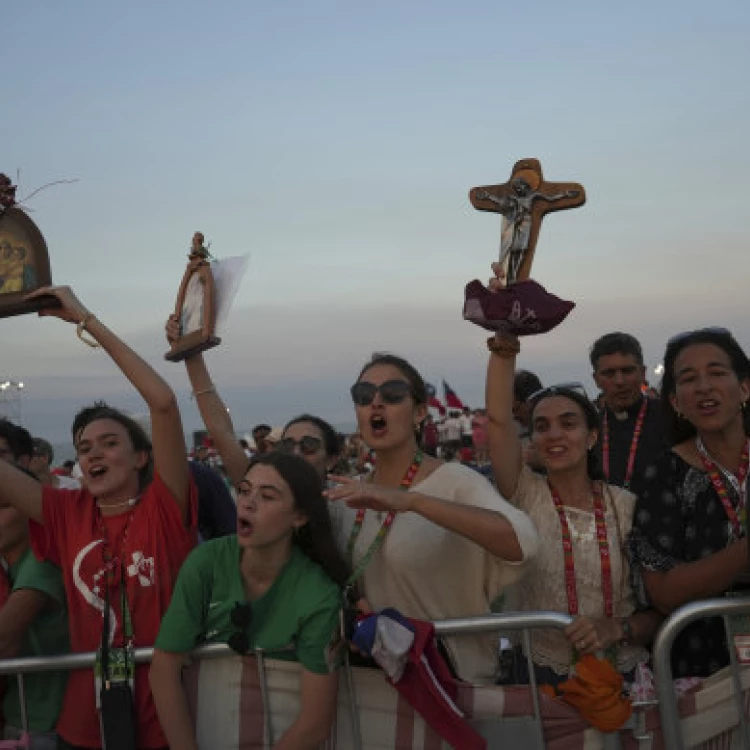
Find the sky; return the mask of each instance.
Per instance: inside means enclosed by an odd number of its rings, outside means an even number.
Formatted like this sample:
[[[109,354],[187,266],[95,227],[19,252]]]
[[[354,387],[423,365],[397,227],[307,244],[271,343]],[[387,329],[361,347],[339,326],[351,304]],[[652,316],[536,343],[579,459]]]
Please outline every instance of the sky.
[[[300,411],[311,411],[343,427],[354,424],[348,388],[373,350],[406,355],[430,382],[445,380],[473,407],[483,403],[486,331],[462,320],[463,288],[473,278],[486,280],[499,243],[500,216],[474,211],[467,198],[470,187],[505,182],[518,158],[538,157],[548,180],[581,182],[586,188],[587,205],[545,218],[531,275],[550,290],[578,305],[562,325],[547,335],[525,338],[518,365],[538,372],[546,384],[580,378],[593,392],[587,353],[595,337],[613,330],[628,330],[641,340],[650,370],[658,364],[669,335],[706,324],[728,326],[747,349],[750,339],[747,311],[750,96],[750,3],[726,1],[474,3],[450,2],[215,2],[2,2],[4,74],[0,103],[0,170],[19,178],[21,197],[54,180],[78,180],[42,191],[27,203],[49,246],[54,283],[71,285],[85,304],[163,374],[178,393],[187,432],[201,427],[182,365],[165,362],[164,322],[174,306],[193,232],[202,230],[218,258],[250,253],[250,263],[219,345],[207,355],[211,372],[240,432],[261,421],[279,425]],[[136,414],[146,408],[105,355],[80,344],[71,325],[27,315],[0,321],[4,345],[2,376],[24,381],[22,403],[6,404],[33,434],[64,441],[77,408],[101,397]]]

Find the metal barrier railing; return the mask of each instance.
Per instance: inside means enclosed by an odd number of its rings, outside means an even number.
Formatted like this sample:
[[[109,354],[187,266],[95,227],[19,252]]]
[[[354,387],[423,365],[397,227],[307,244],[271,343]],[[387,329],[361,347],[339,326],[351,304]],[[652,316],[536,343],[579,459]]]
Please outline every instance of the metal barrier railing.
[[[684,750],[685,746],[680,725],[678,706],[671,665],[671,652],[676,638],[685,627],[697,620],[709,617],[722,616],[724,624],[730,658],[730,665],[744,750],[750,750],[750,736],[744,709],[740,670],[729,627],[728,617],[734,615],[750,615],[750,598],[735,599],[729,598],[716,598],[692,603],[682,606],[670,615],[663,623],[654,642],[653,653],[654,670],[664,743],[666,750]]]
[[[527,659],[535,727],[535,744],[539,750],[544,750],[544,735],[535,672],[531,658],[530,630],[541,628],[565,629],[574,619],[569,615],[557,612],[513,612],[438,621],[434,623],[437,635],[463,636],[505,631],[523,631],[522,636]],[[0,660],[0,675],[17,675],[21,690],[23,690],[23,675],[54,670],[61,671],[92,668],[95,660],[95,652],[88,652],[49,657],[30,657]],[[352,674],[347,661],[345,682],[350,704],[353,735],[356,741],[353,750],[358,750],[363,746],[359,727]],[[193,659],[209,659],[236,654],[226,644],[215,643],[202,646],[192,652]],[[261,649],[254,653],[258,659],[258,667],[265,714],[269,710],[265,696],[266,685],[264,660],[266,655]],[[140,648],[135,650],[134,657],[137,664],[149,663],[153,655],[153,648]],[[271,724],[266,714],[266,726],[270,728]],[[273,744],[274,737],[267,737],[269,744]]]

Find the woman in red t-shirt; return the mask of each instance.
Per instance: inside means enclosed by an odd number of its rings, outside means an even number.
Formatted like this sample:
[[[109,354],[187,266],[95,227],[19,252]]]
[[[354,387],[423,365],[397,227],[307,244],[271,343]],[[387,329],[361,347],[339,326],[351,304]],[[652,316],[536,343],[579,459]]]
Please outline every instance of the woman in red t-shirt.
[[[61,307],[40,312],[77,325],[77,335],[90,345],[104,349],[149,406],[154,447],[138,424],[117,410],[100,403],[78,414],[73,426],[73,438],[82,474],[83,490],[67,490],[44,487],[3,461],[0,466],[0,503],[10,504],[29,516],[32,548],[38,558],[51,561],[62,569],[68,599],[71,646],[74,652],[96,651],[101,644],[107,600],[110,607],[109,641],[112,649],[122,648],[128,640],[135,647],[153,645],[180,567],[196,540],[196,501],[188,470],[183,430],[175,395],[164,379],[85,308],[68,287],[42,288],[28,297],[55,296]],[[65,748],[100,748],[102,744],[93,670],[78,670],[71,672],[57,729]],[[148,665],[135,669],[133,700],[138,749],[166,747],[148,684]],[[133,627],[123,627],[123,594]]]

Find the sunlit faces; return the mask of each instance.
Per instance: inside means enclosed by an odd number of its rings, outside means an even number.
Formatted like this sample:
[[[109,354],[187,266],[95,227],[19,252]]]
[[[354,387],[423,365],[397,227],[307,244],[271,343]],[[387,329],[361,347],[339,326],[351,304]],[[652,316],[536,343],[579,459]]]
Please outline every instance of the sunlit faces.
[[[675,359],[674,368],[675,392],[670,398],[673,408],[701,432],[720,431],[740,417],[742,405],[750,395],[750,382],[746,380],[740,381],[732,368],[730,357],[720,346],[708,343],[687,345]]]
[[[28,518],[10,505],[0,504],[0,556],[4,557],[10,564],[15,563],[17,554],[25,549],[28,538]]]
[[[240,547],[266,547],[290,540],[294,530],[304,525],[306,521],[304,514],[295,509],[295,503],[290,487],[274,467],[262,464],[256,464],[248,472],[238,487],[237,500],[237,534]]]
[[[84,485],[97,499],[109,501],[125,501],[137,496],[139,489],[139,472],[148,464],[149,456],[146,451],[136,451],[126,428],[116,420],[106,418],[93,421],[81,430],[76,441],[77,455]]]
[[[293,452],[300,456],[313,466],[320,477],[324,480],[330,467],[336,457],[326,455],[325,435],[314,423],[302,421],[289,425],[284,431],[279,449]],[[284,442],[289,440],[289,446]],[[317,442],[317,446],[311,439]]]
[[[382,450],[401,445],[405,442],[414,440],[415,430],[427,414],[427,407],[423,404],[416,404],[412,395],[409,395],[399,403],[391,404],[384,401],[381,393],[377,391],[371,404],[364,406],[355,406],[359,430],[365,443],[374,450]],[[389,381],[402,381],[408,384],[407,377],[396,367],[389,364],[377,364],[364,371],[358,382],[367,382],[379,386]]]
[[[564,396],[553,396],[540,399],[533,412],[531,424],[532,430],[532,442],[542,463],[550,474],[561,471],[567,471],[580,465],[586,471],[587,461],[587,453],[593,446],[597,438],[597,431],[589,428],[582,408],[574,401]]]
[[[599,357],[593,376],[597,385],[602,392],[609,407],[615,411],[622,411],[636,403],[642,398],[641,388],[645,381],[645,366],[640,363],[635,355],[616,353]]]

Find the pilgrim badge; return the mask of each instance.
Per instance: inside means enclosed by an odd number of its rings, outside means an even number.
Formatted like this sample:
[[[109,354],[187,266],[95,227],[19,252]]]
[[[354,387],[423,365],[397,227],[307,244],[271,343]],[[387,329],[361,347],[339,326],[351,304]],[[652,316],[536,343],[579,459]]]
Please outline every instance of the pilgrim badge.
[[[193,237],[189,260],[178,294],[174,314],[179,319],[180,337],[174,341],[170,350],[164,357],[170,361],[179,361],[219,344],[222,340],[214,334],[216,318],[216,296],[214,279],[209,259],[209,252],[204,243],[204,235],[197,231]]]
[[[54,297],[25,300],[26,295],[40,287],[51,285],[51,276],[48,252],[45,241],[39,229],[26,212],[19,207],[15,199],[16,188],[5,174],[0,174],[0,317],[7,317],[37,311],[60,304]]]
[[[498,292],[490,292],[481,282],[474,280],[467,285],[465,293],[464,318],[490,330],[508,330],[519,336],[545,332],[559,324],[573,308],[575,304],[557,298],[529,278],[541,222],[546,213],[578,207],[586,201],[584,187],[576,183],[553,183],[544,181],[540,163],[535,159],[522,159],[514,165],[510,180],[504,184],[472,188],[469,195],[471,203],[478,210],[499,213],[503,216],[502,222],[499,261],[505,274],[506,288]]]

